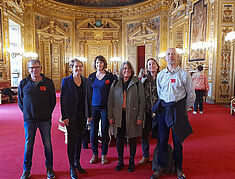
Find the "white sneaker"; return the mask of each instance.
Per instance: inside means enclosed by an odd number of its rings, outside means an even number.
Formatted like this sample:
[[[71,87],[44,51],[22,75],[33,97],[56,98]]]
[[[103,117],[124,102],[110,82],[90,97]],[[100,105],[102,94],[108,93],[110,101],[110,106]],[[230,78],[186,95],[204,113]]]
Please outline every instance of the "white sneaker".
[[[195,111],[193,111],[193,114],[197,114],[197,112]]]
[[[200,114],[203,114],[203,111],[199,111]]]

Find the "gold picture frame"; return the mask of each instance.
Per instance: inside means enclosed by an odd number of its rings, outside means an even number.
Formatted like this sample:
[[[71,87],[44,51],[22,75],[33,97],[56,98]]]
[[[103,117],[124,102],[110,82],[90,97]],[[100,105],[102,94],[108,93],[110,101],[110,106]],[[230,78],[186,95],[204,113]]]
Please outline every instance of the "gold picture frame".
[[[205,4],[204,0],[200,0],[194,4],[193,7],[193,12],[191,13],[190,20],[190,31],[189,50],[189,61],[204,61],[206,56],[206,49],[201,48],[199,49],[194,49],[193,50],[192,45],[199,42],[202,43],[206,43],[207,31],[207,4]]]
[[[2,26],[2,10],[0,7],[0,61],[3,61],[3,41]]]

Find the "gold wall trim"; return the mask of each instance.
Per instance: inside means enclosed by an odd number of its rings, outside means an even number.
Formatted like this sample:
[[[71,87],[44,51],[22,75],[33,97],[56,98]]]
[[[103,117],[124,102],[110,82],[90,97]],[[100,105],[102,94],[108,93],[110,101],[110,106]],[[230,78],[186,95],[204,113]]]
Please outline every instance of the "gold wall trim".
[[[173,1],[174,0],[149,0],[146,2],[141,3],[134,5],[126,6],[122,7],[108,8],[90,8],[78,6],[76,6],[64,4],[50,0],[36,0],[32,1],[28,0],[22,0],[26,3],[31,3],[35,5],[36,7],[52,13],[58,14],[71,17],[80,17],[87,18],[92,17],[99,18],[103,17],[104,18],[119,18],[128,17],[146,14],[147,13],[153,12],[163,6],[167,6],[169,7]]]

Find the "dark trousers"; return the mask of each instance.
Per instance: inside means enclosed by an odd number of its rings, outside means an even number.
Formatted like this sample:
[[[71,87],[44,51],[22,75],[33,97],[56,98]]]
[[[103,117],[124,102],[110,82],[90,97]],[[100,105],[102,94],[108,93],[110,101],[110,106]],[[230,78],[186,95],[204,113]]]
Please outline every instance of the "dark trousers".
[[[196,95],[196,99],[194,103],[194,111],[198,111],[198,104],[199,106],[199,111],[203,111],[203,96],[205,92],[205,90],[195,90]]]
[[[94,155],[98,155],[98,136],[99,122],[101,118],[101,124],[102,142],[102,147],[101,145],[102,151],[102,155],[106,155],[108,152],[108,144],[110,139],[109,138],[109,132],[108,134],[109,126],[109,122],[107,114],[107,109],[92,109],[92,113],[91,130],[91,146]]]
[[[67,151],[70,167],[79,166],[80,164],[81,144],[82,146],[83,132],[78,130],[77,129],[77,120],[71,120],[70,119],[68,127],[67,125],[68,136]]]
[[[146,112],[146,115],[145,126],[143,130],[142,142],[142,146],[143,156],[145,158],[149,158],[149,139],[150,133],[152,126],[152,117],[150,112]]]
[[[122,162],[123,162],[124,148],[125,139],[126,133],[126,113],[124,110],[122,113],[122,123],[121,128],[118,128],[117,132],[116,141],[116,145],[118,156],[118,160]],[[129,162],[134,165],[134,160],[136,152],[137,145],[137,141],[136,138],[129,138],[130,152],[130,157]]]
[[[170,127],[167,127],[165,120],[166,110],[165,110],[160,114],[158,116],[158,146],[158,152],[159,150],[158,157],[158,165],[162,167],[166,167],[167,159],[167,150],[169,137]],[[182,169],[183,155],[183,148],[182,144],[176,135],[172,129],[172,131],[173,144],[174,148],[173,153],[175,168],[180,170]]]

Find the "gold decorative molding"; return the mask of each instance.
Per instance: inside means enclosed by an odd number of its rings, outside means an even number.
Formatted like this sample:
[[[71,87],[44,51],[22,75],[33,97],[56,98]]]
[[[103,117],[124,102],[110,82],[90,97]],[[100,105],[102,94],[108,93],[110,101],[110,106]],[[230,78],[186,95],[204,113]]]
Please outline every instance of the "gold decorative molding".
[[[128,42],[132,45],[136,46],[138,44],[144,44],[154,41],[156,41],[158,33],[160,32],[148,26],[148,22],[145,20],[144,19],[141,23],[141,25],[136,29],[128,36],[129,40]]]
[[[170,4],[174,1],[170,0],[149,0],[145,2],[134,5],[124,7],[106,8],[88,8],[79,6],[75,6],[64,4],[50,0],[23,0],[23,2],[32,4],[38,8],[42,9],[45,11],[52,13],[70,17],[75,17],[96,18],[119,18],[135,16],[153,12],[163,7],[170,6]]]
[[[221,52],[220,56],[221,60],[219,67],[219,77],[218,81],[219,87],[218,101],[222,102],[230,99],[230,95],[229,92],[231,87],[229,81],[230,83],[230,75],[231,51],[231,47],[229,43],[225,41],[225,37],[228,32],[232,31],[232,28],[230,27],[222,27],[221,32]]]
[[[112,20],[107,18],[103,18],[98,22],[100,23],[98,27],[96,24],[96,19],[94,18],[89,18],[80,22],[76,25],[79,37],[79,39],[96,40],[100,41],[101,40],[114,40],[114,39],[118,40],[119,36],[119,32],[121,32],[121,27],[119,24]]]
[[[233,4],[223,4],[222,11],[222,15],[221,19],[222,17],[222,22],[227,22],[225,23],[232,22],[234,21],[233,14]]]

